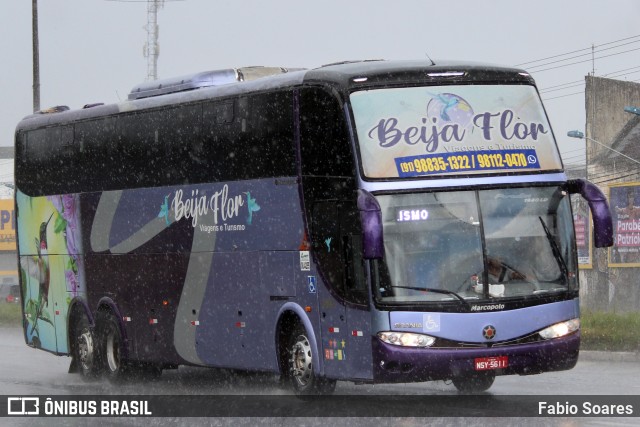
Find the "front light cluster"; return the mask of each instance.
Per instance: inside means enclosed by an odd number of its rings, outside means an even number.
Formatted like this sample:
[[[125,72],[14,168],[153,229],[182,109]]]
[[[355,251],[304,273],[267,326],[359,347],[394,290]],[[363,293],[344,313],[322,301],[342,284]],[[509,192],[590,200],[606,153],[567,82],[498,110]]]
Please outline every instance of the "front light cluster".
[[[550,339],[562,337],[574,332],[580,329],[580,321],[577,317],[573,319],[569,320],[555,324],[544,329],[539,332],[539,335],[544,339]]]
[[[428,347],[434,344],[435,338],[427,335],[421,334],[401,332],[379,332],[377,335],[379,339],[386,343],[399,346],[412,347]]]

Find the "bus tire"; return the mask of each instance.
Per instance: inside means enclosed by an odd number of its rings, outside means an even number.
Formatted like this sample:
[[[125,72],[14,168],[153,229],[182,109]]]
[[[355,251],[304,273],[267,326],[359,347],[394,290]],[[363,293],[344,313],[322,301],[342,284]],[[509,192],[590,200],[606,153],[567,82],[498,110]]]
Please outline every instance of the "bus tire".
[[[489,389],[492,385],[495,379],[495,372],[491,371],[485,371],[481,372],[474,372],[465,374],[452,378],[452,382],[459,392],[464,393],[474,393],[483,392]]]
[[[98,321],[99,333],[101,344],[101,356],[102,368],[106,377],[110,380],[117,381],[124,379],[126,367],[123,357],[123,340],[118,321],[112,314],[106,311],[98,311]]]
[[[335,389],[336,381],[331,379],[319,377],[316,374],[313,367],[313,354],[307,334],[303,326],[299,324],[293,330],[289,344],[289,353],[288,357],[289,365],[289,376],[295,394],[300,397],[316,395],[328,395],[333,393]]]
[[[98,349],[95,335],[85,315],[81,314],[74,323],[72,333],[72,354],[79,372],[83,378],[89,379],[96,378],[99,374],[100,370],[98,358]]]

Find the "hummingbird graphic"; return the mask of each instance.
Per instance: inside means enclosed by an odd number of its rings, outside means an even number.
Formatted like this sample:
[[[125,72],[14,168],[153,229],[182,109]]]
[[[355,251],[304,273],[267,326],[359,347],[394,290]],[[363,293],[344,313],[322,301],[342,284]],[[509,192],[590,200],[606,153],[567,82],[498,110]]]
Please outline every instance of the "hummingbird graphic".
[[[158,219],[164,217],[166,225],[168,226],[170,225],[169,218],[169,208],[168,199],[168,195],[164,197],[164,201],[161,207],[160,211],[158,215]]]
[[[251,197],[250,192],[244,192],[247,196],[248,213],[247,224],[250,225],[252,224],[252,216],[253,212],[256,212],[260,210],[260,206],[257,203],[255,199]]]
[[[48,253],[47,230],[48,225],[54,215],[52,213],[48,220],[41,223],[39,229],[39,236],[34,239],[37,252],[37,256],[21,258],[21,266],[27,273],[31,277],[35,278],[39,284],[39,292],[35,317],[33,320],[33,330],[38,331],[37,327],[38,319],[42,318],[42,314],[44,306],[48,306],[48,298],[50,282],[50,272],[47,255]],[[44,318],[42,319],[51,323],[50,320]]]
[[[435,95],[442,104],[440,115],[443,120],[448,121],[452,121],[448,113],[448,110],[454,107],[459,103],[458,99],[452,96],[445,94],[439,94]]]
[[[324,240],[326,247],[327,245],[328,252],[331,252],[331,247],[332,237],[330,237]]]

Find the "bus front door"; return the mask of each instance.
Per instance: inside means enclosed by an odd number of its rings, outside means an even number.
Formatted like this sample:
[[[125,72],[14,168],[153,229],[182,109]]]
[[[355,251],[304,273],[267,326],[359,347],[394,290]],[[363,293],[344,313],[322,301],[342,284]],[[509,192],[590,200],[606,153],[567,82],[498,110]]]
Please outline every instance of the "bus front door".
[[[359,215],[354,203],[327,201],[314,205],[314,224],[313,233],[314,251],[322,279],[325,285],[318,290],[321,327],[321,342],[319,350],[323,360],[324,374],[330,378],[343,379],[366,379],[371,377],[371,348],[370,329],[371,315],[368,307],[368,295],[362,255],[362,238],[359,229]]]

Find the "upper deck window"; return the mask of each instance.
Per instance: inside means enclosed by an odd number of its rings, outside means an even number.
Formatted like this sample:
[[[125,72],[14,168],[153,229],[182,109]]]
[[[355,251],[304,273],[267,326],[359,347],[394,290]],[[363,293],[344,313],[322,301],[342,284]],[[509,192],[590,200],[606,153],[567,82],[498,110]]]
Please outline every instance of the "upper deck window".
[[[562,170],[562,164],[553,135],[537,92],[533,86],[521,85],[457,85],[377,89],[355,92],[350,97],[355,118],[362,167],[365,177],[386,179],[419,177],[437,175],[466,175],[518,172]]]

